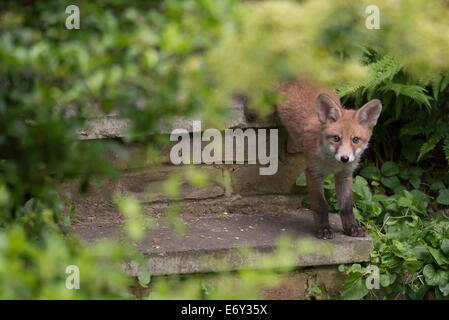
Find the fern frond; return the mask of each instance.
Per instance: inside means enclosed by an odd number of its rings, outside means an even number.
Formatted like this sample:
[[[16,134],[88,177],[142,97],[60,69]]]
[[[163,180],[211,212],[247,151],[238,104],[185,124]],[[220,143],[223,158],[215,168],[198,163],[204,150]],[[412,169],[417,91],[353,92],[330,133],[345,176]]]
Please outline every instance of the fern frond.
[[[383,92],[392,91],[398,96],[403,95],[401,96],[406,96],[414,100],[420,105],[425,105],[429,109],[431,108],[430,103],[431,97],[426,94],[426,90],[423,86],[407,84],[398,83],[390,81],[386,81],[378,90]]]
[[[449,166],[449,136],[445,138],[444,143],[442,148],[447,162]]]
[[[387,55],[381,59],[376,62],[372,63],[368,65],[369,72],[369,76],[364,80],[360,82],[349,83],[343,84],[336,88],[338,95],[342,96],[356,92],[357,90],[361,88],[365,89],[369,88],[373,88],[379,85],[385,81],[390,80],[401,70],[402,64],[391,56]]]
[[[436,146],[443,138],[443,134],[435,134],[437,135],[433,135],[430,139],[421,146],[419,155],[417,161],[420,161],[424,155],[433,150]]]
[[[400,131],[400,136],[408,135],[413,136],[420,134],[425,134],[427,131],[425,127],[418,125],[415,121],[404,126]]]

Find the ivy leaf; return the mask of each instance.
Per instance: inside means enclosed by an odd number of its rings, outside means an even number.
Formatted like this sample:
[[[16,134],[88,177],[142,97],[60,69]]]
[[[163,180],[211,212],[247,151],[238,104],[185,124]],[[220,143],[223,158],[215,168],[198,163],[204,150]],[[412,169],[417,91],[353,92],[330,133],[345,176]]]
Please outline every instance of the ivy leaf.
[[[296,180],[296,185],[299,186],[303,187],[307,186],[306,177],[305,173],[303,172]]]
[[[439,288],[441,292],[445,297],[449,295],[449,283],[448,283],[444,285],[439,285]]]
[[[438,204],[439,203],[445,205],[449,205],[449,189],[442,189],[444,190],[440,190],[439,195],[436,200]]]
[[[311,286],[310,290],[312,293],[321,294],[322,292],[320,288],[315,284]]]
[[[372,197],[371,191],[369,187],[368,183],[363,177],[359,176],[358,176],[354,179],[353,188],[353,192],[358,195],[360,196],[360,198],[366,201],[371,201]]]
[[[448,264],[449,264],[449,262],[448,260],[443,254],[440,250],[433,248],[428,246],[428,249],[430,253],[431,253],[438,265],[442,266]]]
[[[381,169],[382,176],[389,177],[399,174],[400,172],[399,166],[395,163],[391,161],[388,161],[384,163]]]
[[[422,169],[418,167],[415,167],[410,170],[412,175],[412,176],[417,177],[421,177],[423,172],[423,170]]]
[[[398,206],[408,208],[412,206],[413,204],[412,200],[405,197],[400,197],[397,202]]]
[[[449,255],[449,239],[443,239],[441,245],[441,250],[445,255]]]
[[[357,272],[352,274],[347,278],[343,287],[340,294],[340,298],[346,300],[359,300],[363,298],[369,291],[364,282],[363,281],[362,274]]]
[[[373,166],[367,166],[360,171],[360,175],[361,175],[366,178],[371,179],[380,179],[381,173],[379,169],[377,167]]]
[[[402,185],[398,185],[400,186],[395,187],[393,191],[394,191],[394,194],[398,195],[402,194],[403,191],[407,189]]]
[[[143,270],[138,276],[138,280],[140,285],[143,287],[147,288],[149,283],[151,279],[151,276],[148,270]]]
[[[352,272],[357,272],[361,273],[363,272],[362,268],[360,264],[353,264],[351,267]]]
[[[439,269],[440,270],[435,270],[434,266],[430,264],[427,264],[423,269],[423,274],[425,278],[427,284],[431,286],[443,286],[447,284],[449,279],[448,274],[446,271]]]
[[[435,181],[437,182],[433,182],[430,186],[430,189],[435,191],[436,190],[446,189],[445,188],[445,187],[444,183],[440,181]]]
[[[402,178],[404,180],[409,180],[412,175],[411,176],[411,171],[408,169],[404,169],[403,171],[402,169],[399,175],[401,179]]]
[[[382,287],[387,287],[393,284],[396,279],[396,274],[391,274],[388,272],[384,274],[381,274],[379,279]]]
[[[397,176],[392,176],[390,177],[382,177],[381,179],[381,183],[385,186],[391,189],[395,189],[395,188],[400,186],[400,182]]]
[[[435,298],[438,300],[449,300],[449,296],[444,296],[444,295],[439,288],[436,288],[435,291]]]
[[[421,183],[421,179],[418,177],[415,176],[411,178],[410,179],[409,181],[415,189],[419,189]]]

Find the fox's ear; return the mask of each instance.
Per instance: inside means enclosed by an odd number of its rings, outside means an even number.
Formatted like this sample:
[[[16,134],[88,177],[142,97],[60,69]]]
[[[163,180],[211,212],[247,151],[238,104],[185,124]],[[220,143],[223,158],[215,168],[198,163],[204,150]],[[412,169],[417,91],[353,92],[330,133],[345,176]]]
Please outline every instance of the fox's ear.
[[[357,120],[362,126],[367,127],[373,127],[375,126],[380,115],[382,109],[382,105],[380,100],[378,99],[374,99],[368,102],[357,111],[356,116]]]
[[[317,100],[317,107],[318,117],[321,123],[333,123],[337,121],[341,116],[342,115],[340,106],[331,99],[328,95],[324,94],[320,94]]]

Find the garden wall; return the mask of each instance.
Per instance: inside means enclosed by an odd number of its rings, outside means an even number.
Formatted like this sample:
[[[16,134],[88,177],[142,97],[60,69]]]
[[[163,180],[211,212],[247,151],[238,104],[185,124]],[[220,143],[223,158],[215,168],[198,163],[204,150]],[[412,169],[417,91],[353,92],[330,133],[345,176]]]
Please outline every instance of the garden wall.
[[[113,194],[117,194],[136,197],[143,203],[168,200],[162,188],[164,182],[170,174],[175,173],[182,178],[181,195],[177,199],[192,200],[269,195],[284,195],[289,196],[301,194],[301,188],[297,187],[295,183],[296,179],[305,168],[305,160],[302,154],[295,152],[285,130],[279,127],[279,123],[275,115],[257,119],[251,122],[247,120],[244,114],[243,105],[236,103],[234,113],[234,117],[225,123],[221,130],[238,128],[245,129],[278,128],[278,171],[273,175],[259,175],[260,164],[249,164],[246,151],[244,164],[218,164],[208,165],[204,163],[193,165],[194,169],[199,169],[203,172],[208,173],[212,180],[211,184],[203,188],[197,188],[189,184],[185,178],[191,166],[172,164],[170,160],[170,148],[177,142],[173,142],[168,146],[158,150],[161,155],[159,165],[155,165],[154,160],[149,153],[146,145],[133,143],[121,145],[126,151],[124,157],[122,152],[108,154],[109,159],[123,172],[122,178],[116,181],[104,181],[101,185],[94,187],[84,199],[94,201],[107,201]],[[114,139],[123,137],[127,128],[127,122],[113,114],[89,120],[87,128],[78,132],[80,139],[86,140],[86,144],[92,139]],[[184,119],[177,119],[171,124],[162,124],[158,133],[164,135],[168,141],[170,133],[175,128],[186,129],[192,137],[192,121]],[[71,191],[71,196],[78,200],[81,198],[76,194],[77,183],[73,181],[64,183],[66,189]],[[267,130],[267,146],[268,154],[270,149],[269,135]],[[202,150],[209,143],[202,141]],[[249,147],[245,141],[245,151]],[[224,150],[224,133],[222,150]],[[299,198],[293,203],[298,204]]]

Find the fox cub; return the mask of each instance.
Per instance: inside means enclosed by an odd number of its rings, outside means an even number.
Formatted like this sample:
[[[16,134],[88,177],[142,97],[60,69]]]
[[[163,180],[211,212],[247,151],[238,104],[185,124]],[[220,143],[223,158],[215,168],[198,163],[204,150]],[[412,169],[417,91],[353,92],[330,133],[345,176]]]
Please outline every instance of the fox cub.
[[[303,152],[307,160],[306,176],[311,205],[313,212],[318,237],[330,239],[334,237],[334,233],[329,224],[328,207],[325,200],[322,182],[330,173],[334,174],[336,191],[344,233],[354,237],[364,236],[366,232],[365,228],[358,225],[353,214],[352,184],[353,172],[357,167],[361,155],[367,147],[374,127],[382,110],[381,100],[375,99],[368,102],[358,110],[351,110],[343,108],[335,90],[316,88],[303,81],[299,80],[282,86],[280,91],[286,98],[284,104],[277,107],[279,116],[282,123],[299,150]]]

